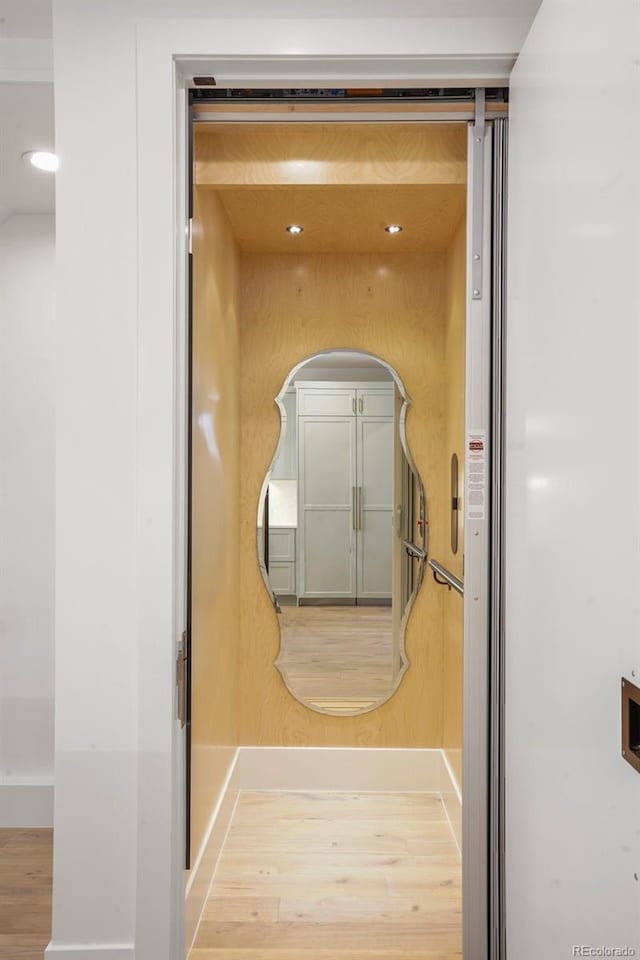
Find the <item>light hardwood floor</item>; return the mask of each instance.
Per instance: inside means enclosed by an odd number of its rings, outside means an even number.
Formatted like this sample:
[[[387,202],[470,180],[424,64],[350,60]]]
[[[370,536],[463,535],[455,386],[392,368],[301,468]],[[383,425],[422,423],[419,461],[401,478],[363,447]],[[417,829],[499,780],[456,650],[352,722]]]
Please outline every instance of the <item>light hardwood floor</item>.
[[[461,958],[461,874],[459,853],[441,800],[438,794],[390,794],[241,792],[190,955],[190,960],[453,960]]]
[[[392,607],[356,606],[283,606],[278,618],[281,630],[281,653],[278,666],[285,672],[289,686],[301,700],[320,707],[361,709],[377,702],[389,694],[393,687],[392,652]]]
[[[52,852],[52,831],[47,829],[0,829],[0,958],[8,960],[41,960],[50,938],[51,922]]]

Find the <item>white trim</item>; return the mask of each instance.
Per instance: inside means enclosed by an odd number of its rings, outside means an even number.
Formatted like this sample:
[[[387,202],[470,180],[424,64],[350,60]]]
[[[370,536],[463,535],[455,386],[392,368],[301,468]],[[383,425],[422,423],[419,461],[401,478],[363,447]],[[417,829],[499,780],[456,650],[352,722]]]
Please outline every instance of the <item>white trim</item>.
[[[441,794],[444,807],[461,856],[462,856],[462,794],[446,754],[446,750],[441,750],[442,766]]]
[[[189,873],[185,889],[187,898],[191,890],[196,876],[200,868],[205,853],[209,844],[212,831],[216,823],[224,797],[228,789],[235,770],[239,752],[237,748],[213,808],[209,823],[199,849]]]
[[[52,777],[36,778],[19,778],[4,778],[0,784],[0,828],[51,828],[53,824],[54,785]]]
[[[446,774],[459,803],[462,804],[462,794],[456,778],[445,752],[444,748],[441,752]]]
[[[270,790],[287,791],[308,790],[382,792],[440,792],[442,777],[441,751],[436,749],[353,748],[345,747],[241,747],[231,784],[239,790]]]
[[[45,957],[54,957],[58,960],[135,960],[135,950],[133,944],[56,944],[50,943],[45,950]]]
[[[187,884],[188,889],[185,904],[185,918],[184,925],[186,954],[192,948],[205,905],[207,901],[221,854],[224,847],[235,812],[240,792],[230,785],[232,768],[230,774],[221,790],[218,802],[201,849],[202,870],[199,863],[196,868],[197,876],[192,873]]]
[[[191,869],[186,875],[184,925],[184,942],[187,954],[192,946],[220,856],[236,806],[238,791],[232,786],[232,782],[240,749],[236,749],[224,780],[213,807],[209,823]]]

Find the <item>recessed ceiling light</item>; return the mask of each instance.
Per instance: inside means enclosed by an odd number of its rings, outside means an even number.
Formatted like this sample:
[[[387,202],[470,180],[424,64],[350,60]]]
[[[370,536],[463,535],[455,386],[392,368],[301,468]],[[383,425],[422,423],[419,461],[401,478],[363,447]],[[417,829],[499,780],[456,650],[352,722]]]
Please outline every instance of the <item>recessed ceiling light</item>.
[[[396,224],[389,224],[384,228],[386,233],[393,235],[401,233],[403,229],[402,225]]]
[[[30,163],[38,169],[50,172],[56,172],[59,166],[59,160],[55,153],[48,151],[28,151],[22,154],[22,158]]]
[[[304,228],[300,225],[296,224],[291,224],[286,227],[287,232],[292,235],[298,235],[302,233]]]

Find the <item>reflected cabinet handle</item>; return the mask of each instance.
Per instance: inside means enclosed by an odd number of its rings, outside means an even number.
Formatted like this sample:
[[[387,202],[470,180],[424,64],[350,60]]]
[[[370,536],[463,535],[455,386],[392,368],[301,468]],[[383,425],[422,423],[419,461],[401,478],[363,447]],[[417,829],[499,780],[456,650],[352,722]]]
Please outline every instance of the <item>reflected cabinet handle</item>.
[[[358,401],[358,409],[360,413],[362,413],[364,408],[364,402],[362,397],[360,397]]]
[[[363,530],[364,512],[364,503],[363,488],[361,485],[358,489],[358,511],[359,515],[358,524],[358,529]]]
[[[358,496],[357,492],[358,488],[354,485],[352,488],[352,521],[353,529],[356,530],[358,529]]]
[[[352,399],[352,411],[355,415],[356,411],[356,400],[354,396]]]

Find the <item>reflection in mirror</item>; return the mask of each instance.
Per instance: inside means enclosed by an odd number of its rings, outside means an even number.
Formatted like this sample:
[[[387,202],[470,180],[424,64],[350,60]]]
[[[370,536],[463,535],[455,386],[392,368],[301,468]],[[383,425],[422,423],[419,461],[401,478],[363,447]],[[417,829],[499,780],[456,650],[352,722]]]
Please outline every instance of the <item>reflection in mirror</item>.
[[[409,665],[405,650],[404,634],[411,607],[425,572],[427,522],[424,490],[406,445],[405,421],[409,400],[400,379],[390,366],[369,354],[338,350],[319,353],[294,367],[276,400],[281,413],[281,437],[261,493],[258,515],[258,552],[261,571],[278,615],[281,637],[280,652],[276,664],[291,694],[312,710],[346,716],[372,710],[393,695]]]

